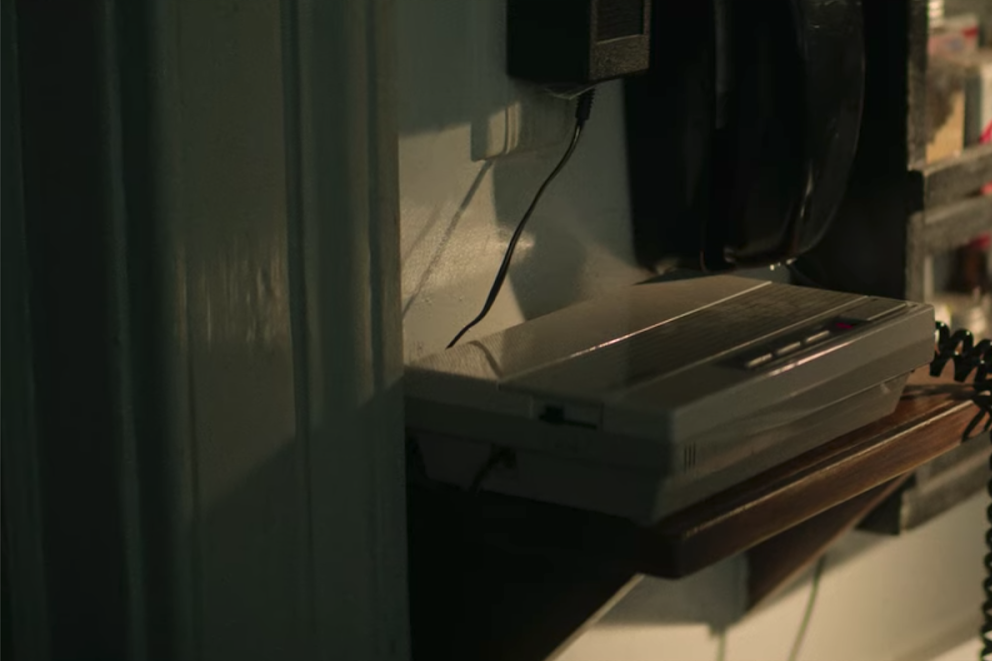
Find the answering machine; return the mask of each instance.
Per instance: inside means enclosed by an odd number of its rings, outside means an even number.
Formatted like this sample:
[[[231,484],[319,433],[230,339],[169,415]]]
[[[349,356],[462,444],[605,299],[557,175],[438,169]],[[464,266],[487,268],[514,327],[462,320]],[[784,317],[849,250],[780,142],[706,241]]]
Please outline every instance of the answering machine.
[[[408,366],[406,376],[407,427],[419,445],[428,476],[436,480],[625,517],[646,525],[894,411],[909,373],[933,359],[934,313],[929,305],[724,276],[637,285],[602,299],[588,301],[442,352]]]

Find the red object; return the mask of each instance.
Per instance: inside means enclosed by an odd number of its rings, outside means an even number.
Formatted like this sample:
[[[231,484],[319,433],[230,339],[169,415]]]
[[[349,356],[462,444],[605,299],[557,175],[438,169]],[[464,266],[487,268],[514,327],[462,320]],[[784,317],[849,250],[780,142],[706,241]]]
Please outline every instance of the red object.
[[[987,143],[992,142],[992,122],[990,122],[983,131],[980,137],[980,143]],[[985,195],[992,193],[992,183],[989,183],[982,186],[981,193]]]

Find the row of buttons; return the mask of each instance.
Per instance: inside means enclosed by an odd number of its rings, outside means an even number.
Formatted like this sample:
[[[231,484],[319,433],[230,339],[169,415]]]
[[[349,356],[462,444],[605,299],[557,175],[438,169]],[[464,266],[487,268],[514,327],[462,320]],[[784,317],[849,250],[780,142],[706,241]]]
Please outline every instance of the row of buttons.
[[[804,335],[793,334],[789,337],[782,339],[780,346],[763,349],[759,355],[752,354],[743,364],[746,369],[756,369],[776,359],[787,356],[803,348],[825,340],[837,333],[842,333],[867,323],[873,322],[905,308],[907,304],[902,301],[870,298],[850,308],[843,310],[839,316],[828,322],[819,324]]]
[[[829,329],[823,329],[814,332],[800,340],[792,341],[780,346],[769,352],[751,358],[743,365],[748,369],[753,369],[761,366],[771,361],[776,358],[780,358],[788,355],[800,349],[822,341],[830,337],[833,332]]]

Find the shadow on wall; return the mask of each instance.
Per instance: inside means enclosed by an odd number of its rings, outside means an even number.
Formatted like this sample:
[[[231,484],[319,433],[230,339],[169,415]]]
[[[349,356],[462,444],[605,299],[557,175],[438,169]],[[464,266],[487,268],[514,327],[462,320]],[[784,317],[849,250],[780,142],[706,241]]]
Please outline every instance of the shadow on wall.
[[[746,593],[746,564],[737,558],[731,558],[688,577],[678,580],[668,580],[646,576],[612,609],[596,625],[602,627],[653,626],[680,624],[705,624],[714,632],[724,630],[740,620],[744,616]]]
[[[550,313],[561,307],[565,298],[569,304],[581,300],[588,260],[588,244],[592,243],[616,255],[624,248],[611,242],[612,238],[621,238],[622,234],[595,236],[596,218],[583,218],[581,207],[585,191],[595,191],[595,181],[585,181],[590,173],[590,155],[596,152],[589,138],[594,136],[590,129],[585,135],[568,165],[549,187],[528,223],[529,249],[516,256],[508,279],[518,294],[518,302],[526,319]],[[494,203],[502,237],[512,234],[538,189],[564,151],[564,146],[532,154],[521,154],[496,161],[493,171]]]
[[[427,0],[399,5],[398,36],[401,159],[403,232],[404,284],[404,314],[431,301],[432,293],[451,301],[452,335],[456,330],[454,319],[470,319],[482,304],[482,295],[465,283],[474,276],[473,283],[492,282],[501,251],[539,187],[564,152],[571,128],[563,125],[560,137],[547,147],[481,162],[478,144],[494,122],[498,127],[509,100],[517,98],[520,84],[504,75],[505,0]],[[524,318],[532,318],[618,286],[629,285],[647,276],[634,262],[627,202],[621,88],[618,82],[602,85],[590,122],[574,157],[539,203],[516,254],[508,280]],[[416,197],[420,207],[433,210],[422,222],[406,211]],[[562,117],[572,118],[572,102],[562,101]]]

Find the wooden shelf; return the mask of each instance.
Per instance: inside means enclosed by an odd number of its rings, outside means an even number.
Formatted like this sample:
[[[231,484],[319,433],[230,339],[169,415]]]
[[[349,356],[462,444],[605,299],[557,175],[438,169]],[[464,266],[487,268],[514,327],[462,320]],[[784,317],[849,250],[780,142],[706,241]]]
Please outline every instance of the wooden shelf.
[[[989,479],[989,463],[990,447],[988,434],[982,434],[914,471],[910,480],[871,512],[859,525],[860,529],[880,534],[895,535],[917,528],[985,489]]]
[[[409,497],[410,584],[414,659],[545,659],[598,617],[609,603],[643,574],[672,578],[683,577],[750,548],[752,603],[760,603],[804,567],[838,535],[853,526],[898,485],[904,474],[961,444],[960,434],[974,414],[973,405],[962,397],[963,390],[936,390],[929,379],[910,387],[893,415],[834,441],[647,528],[613,517],[490,493],[471,494],[422,482],[411,486]]]
[[[829,546],[844,534],[852,529],[875,508],[904,484],[910,476],[904,475],[867,491],[767,540],[748,551],[748,608],[757,608],[788,585],[828,550]]]

